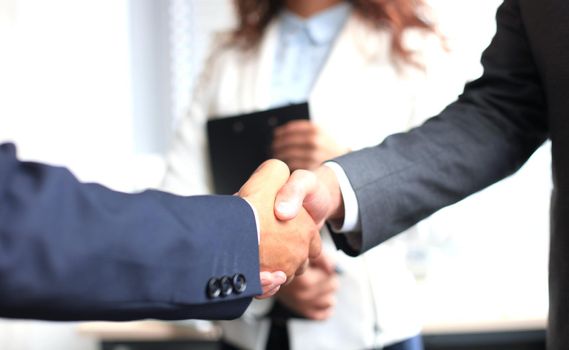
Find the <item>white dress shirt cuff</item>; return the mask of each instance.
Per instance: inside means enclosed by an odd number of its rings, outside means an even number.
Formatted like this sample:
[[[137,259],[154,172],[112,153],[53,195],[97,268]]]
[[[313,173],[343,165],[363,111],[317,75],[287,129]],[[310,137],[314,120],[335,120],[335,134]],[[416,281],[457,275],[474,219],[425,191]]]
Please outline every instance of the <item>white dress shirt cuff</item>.
[[[361,223],[359,213],[359,207],[355,193],[345,172],[339,164],[335,162],[330,161],[323,164],[328,167],[335,173],[340,189],[344,205],[344,219],[341,225],[336,224],[332,224],[333,230],[337,233],[342,233],[357,232],[361,231]]]
[[[247,199],[243,198],[245,201],[251,208],[254,216],[256,229],[257,231],[258,244],[260,244],[260,227],[258,215],[256,209]]]

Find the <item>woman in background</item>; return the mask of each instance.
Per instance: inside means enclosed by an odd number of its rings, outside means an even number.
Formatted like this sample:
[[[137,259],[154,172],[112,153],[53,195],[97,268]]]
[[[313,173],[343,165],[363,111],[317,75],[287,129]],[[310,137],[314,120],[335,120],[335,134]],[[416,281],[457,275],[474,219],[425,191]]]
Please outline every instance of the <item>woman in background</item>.
[[[377,144],[390,134],[407,130],[435,113],[457,95],[463,82],[449,83],[448,61],[432,23],[426,20],[425,5],[422,0],[236,0],[238,24],[235,30],[218,38],[196,89],[189,114],[182,122],[169,155],[165,189],[182,194],[211,193],[205,126],[207,119],[216,116],[251,112],[309,100],[311,121],[294,121],[276,129],[273,146],[274,157],[284,160],[293,169],[312,169],[329,159],[357,149]],[[255,301],[241,319],[222,323],[226,348],[259,349],[421,349],[419,308],[415,296],[415,281],[407,267],[404,238],[393,239],[357,258],[351,258],[335,250],[328,232],[322,232],[328,247],[320,260],[313,263],[304,274],[282,289],[273,300]],[[336,272],[331,274],[323,266],[336,265]]]

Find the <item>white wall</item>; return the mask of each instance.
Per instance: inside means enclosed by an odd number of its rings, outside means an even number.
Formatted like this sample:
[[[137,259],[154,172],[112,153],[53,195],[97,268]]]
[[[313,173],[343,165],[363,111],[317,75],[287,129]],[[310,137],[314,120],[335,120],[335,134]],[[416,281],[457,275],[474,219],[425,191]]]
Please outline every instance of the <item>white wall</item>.
[[[0,66],[1,71],[0,88],[2,99],[0,106],[0,140],[9,140],[17,142],[22,157],[71,166],[82,177],[90,179],[105,175],[103,169],[131,153],[133,144],[129,50],[127,1],[106,0],[92,1],[55,0],[51,1],[31,0],[3,0],[12,4],[10,35],[1,43]]]
[[[172,103],[174,107],[173,113],[174,125],[186,113],[195,81],[199,75],[211,43],[212,36],[217,32],[226,30],[234,25],[233,11],[231,0],[172,0],[170,13],[172,20],[170,30],[171,34],[172,62],[171,68],[173,88]]]
[[[0,142],[11,141],[17,144],[22,158],[67,165],[82,179],[100,181],[117,188],[132,189],[132,182],[120,175],[128,173],[128,164],[133,162],[133,120],[131,100],[130,58],[128,30],[128,2],[124,0],[77,1],[73,0],[0,0]],[[95,349],[95,341],[76,336],[75,324],[19,321],[0,321],[0,349],[7,350],[86,350]]]
[[[550,147],[549,142],[539,149],[519,172],[503,181],[466,199],[458,204],[442,210],[421,224],[420,234],[412,239],[419,262],[411,260],[411,265],[424,264],[417,269],[422,279],[425,318],[427,323],[441,323],[492,319],[496,320],[533,319],[545,317],[548,305],[547,270],[549,235],[549,199],[552,187]],[[443,33],[447,36],[453,54],[461,65],[464,76],[470,80],[480,75],[481,69],[479,62],[480,53],[488,44],[495,30],[495,10],[502,0],[430,0],[438,15]],[[430,247],[426,252],[421,250],[422,243]]]

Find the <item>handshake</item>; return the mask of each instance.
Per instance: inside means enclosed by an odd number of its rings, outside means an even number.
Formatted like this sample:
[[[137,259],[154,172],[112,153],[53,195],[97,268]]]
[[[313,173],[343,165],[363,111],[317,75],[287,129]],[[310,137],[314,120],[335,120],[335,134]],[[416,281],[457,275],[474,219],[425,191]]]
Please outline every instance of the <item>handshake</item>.
[[[314,172],[303,170],[296,170],[291,174],[286,164],[277,160],[268,160],[261,165],[241,188],[238,195],[248,201],[256,210],[260,234],[259,252],[261,284],[263,288],[263,294],[257,298],[269,297],[276,293],[282,284],[292,281],[295,275],[302,274],[310,259],[315,259],[320,255],[321,247],[319,230],[326,220],[341,220],[343,216],[343,203],[338,183],[332,170],[324,166]]]

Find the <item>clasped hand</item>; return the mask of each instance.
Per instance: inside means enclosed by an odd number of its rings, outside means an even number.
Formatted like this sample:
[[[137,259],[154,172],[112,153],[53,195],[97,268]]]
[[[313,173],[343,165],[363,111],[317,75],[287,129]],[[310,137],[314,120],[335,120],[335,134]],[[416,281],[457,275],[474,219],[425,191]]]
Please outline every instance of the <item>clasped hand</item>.
[[[297,170],[291,175],[288,166],[283,162],[276,160],[270,160],[263,163],[242,187],[237,195],[247,200],[255,208],[259,222],[260,233],[259,256],[263,294],[259,298],[269,297],[275,293],[283,283],[290,283],[296,275],[301,274],[308,264],[309,259],[314,259],[319,256],[321,249],[319,230],[327,218],[333,218],[338,208],[338,197],[331,196],[340,194],[332,190],[337,186],[330,186],[326,176],[321,177],[316,173],[303,170]],[[317,181],[317,175],[322,179]]]

